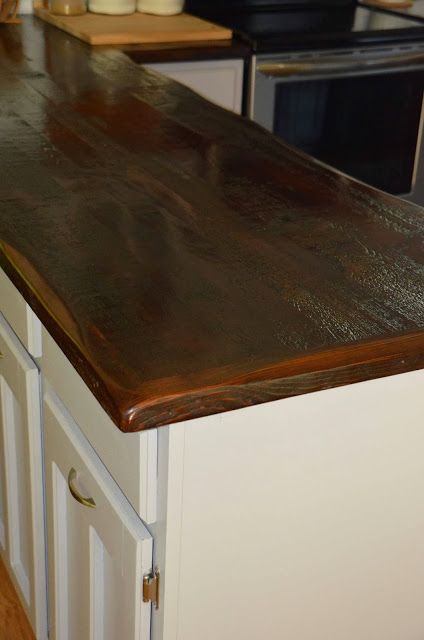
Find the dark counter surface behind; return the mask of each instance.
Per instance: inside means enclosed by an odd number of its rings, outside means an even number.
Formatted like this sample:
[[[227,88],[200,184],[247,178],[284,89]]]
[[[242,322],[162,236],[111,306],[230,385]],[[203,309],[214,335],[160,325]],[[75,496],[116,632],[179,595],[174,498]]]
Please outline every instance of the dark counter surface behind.
[[[36,19],[26,18],[23,25],[0,28],[0,263],[116,424],[124,431],[134,431],[320,389],[420,368],[424,366],[424,210],[376,191],[328,169],[279,142],[257,126],[212,105],[176,83],[139,67],[116,49],[94,49]]]
[[[208,61],[227,59],[242,59],[248,61],[251,55],[251,48],[246,44],[237,38],[234,38],[230,41],[220,41],[197,43],[169,43],[149,45],[135,45],[120,47],[133,61],[140,64],[157,63]]]

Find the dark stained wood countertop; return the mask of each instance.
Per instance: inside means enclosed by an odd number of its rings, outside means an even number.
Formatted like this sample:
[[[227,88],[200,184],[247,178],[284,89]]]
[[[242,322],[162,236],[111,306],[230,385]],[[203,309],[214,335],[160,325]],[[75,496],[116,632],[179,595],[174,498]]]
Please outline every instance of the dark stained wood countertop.
[[[116,49],[97,50],[36,19],[26,18],[22,26],[0,27],[0,266],[8,274],[118,427],[124,431],[135,431],[303,393],[417,369],[424,367],[424,210],[374,190],[330,170],[276,140],[259,127],[210,104],[178,84],[138,67]]]
[[[251,53],[251,47],[236,37],[229,41],[219,41],[198,43],[194,42],[190,43],[174,43],[135,45],[123,47],[119,47],[135,62],[139,64],[202,61],[228,59],[241,59],[246,60],[250,59]]]

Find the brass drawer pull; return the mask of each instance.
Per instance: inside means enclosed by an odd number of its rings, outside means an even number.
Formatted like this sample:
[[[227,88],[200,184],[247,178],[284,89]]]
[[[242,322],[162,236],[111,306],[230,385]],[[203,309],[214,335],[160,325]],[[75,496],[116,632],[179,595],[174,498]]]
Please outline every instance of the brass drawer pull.
[[[83,505],[91,508],[95,508],[96,504],[92,497],[87,498],[81,495],[77,490],[74,485],[77,475],[77,471],[73,468],[69,471],[68,480],[68,484],[70,492],[74,499],[78,502]]]

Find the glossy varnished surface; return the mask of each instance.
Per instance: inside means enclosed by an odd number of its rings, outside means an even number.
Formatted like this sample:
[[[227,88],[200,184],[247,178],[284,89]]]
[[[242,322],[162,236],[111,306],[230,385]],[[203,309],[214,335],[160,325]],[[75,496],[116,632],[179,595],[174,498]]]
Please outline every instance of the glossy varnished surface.
[[[424,336],[423,263],[424,211],[356,183],[326,169],[279,143],[258,127],[209,104],[177,84],[141,69],[116,50],[94,50],[52,27],[27,18],[22,26],[0,29],[0,124],[1,130],[0,263],[121,430],[131,431],[333,386],[424,367]]]
[[[197,43],[166,43],[158,45],[134,45],[124,48],[126,54],[135,62],[139,64],[179,62],[200,61],[227,59],[249,59],[251,52],[250,46],[234,37],[231,41],[221,41]]]

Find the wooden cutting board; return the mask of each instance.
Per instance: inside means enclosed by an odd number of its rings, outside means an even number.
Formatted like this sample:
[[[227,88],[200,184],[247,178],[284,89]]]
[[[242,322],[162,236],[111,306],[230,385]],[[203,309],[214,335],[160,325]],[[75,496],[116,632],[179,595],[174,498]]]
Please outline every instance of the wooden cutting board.
[[[89,13],[79,16],[58,16],[41,7],[34,7],[34,13],[40,18],[92,45],[125,44],[148,44],[194,42],[224,40],[230,40],[232,36],[232,30],[222,27],[185,13],[174,16],[156,16],[137,12],[126,16],[112,16]]]

